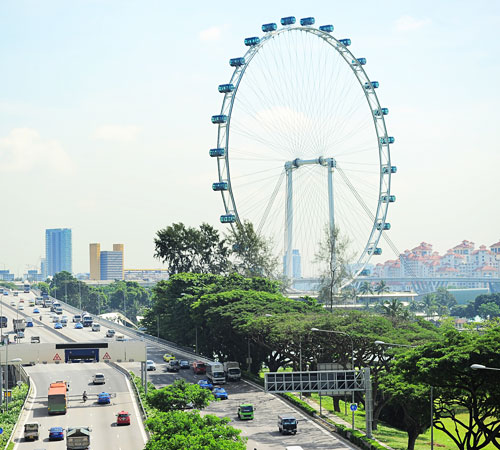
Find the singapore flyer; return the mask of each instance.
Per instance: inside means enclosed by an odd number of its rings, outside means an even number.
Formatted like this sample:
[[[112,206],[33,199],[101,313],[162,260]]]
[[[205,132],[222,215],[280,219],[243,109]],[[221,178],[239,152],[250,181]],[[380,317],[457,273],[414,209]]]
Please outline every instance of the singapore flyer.
[[[361,273],[372,256],[382,254],[379,242],[383,232],[391,229],[387,217],[389,204],[397,200],[391,192],[391,177],[397,170],[391,163],[390,148],[395,139],[387,133],[385,118],[390,110],[380,104],[377,94],[379,82],[369,78],[366,71],[367,60],[350,52],[351,38],[335,38],[333,25],[316,26],[314,18],[283,17],[279,23],[262,24],[262,34],[244,38],[246,51],[231,58],[228,63],[233,70],[231,78],[217,87],[223,98],[220,112],[212,116],[212,122],[218,126],[217,146],[210,150],[210,156],[217,161],[218,179],[211,187],[221,193],[224,207],[220,220],[231,225],[251,221],[258,232],[270,242],[273,253],[283,267],[283,275],[289,279],[318,277],[325,270],[317,260],[325,241],[325,232],[336,230],[348,244],[352,257],[352,270],[347,283]]]

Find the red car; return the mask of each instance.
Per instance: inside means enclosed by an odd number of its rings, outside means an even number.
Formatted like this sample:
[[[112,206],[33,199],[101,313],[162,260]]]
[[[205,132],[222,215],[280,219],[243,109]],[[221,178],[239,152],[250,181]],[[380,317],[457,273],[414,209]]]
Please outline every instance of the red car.
[[[130,415],[128,412],[124,411],[120,411],[117,415],[117,422],[116,420],[117,425],[130,425]]]

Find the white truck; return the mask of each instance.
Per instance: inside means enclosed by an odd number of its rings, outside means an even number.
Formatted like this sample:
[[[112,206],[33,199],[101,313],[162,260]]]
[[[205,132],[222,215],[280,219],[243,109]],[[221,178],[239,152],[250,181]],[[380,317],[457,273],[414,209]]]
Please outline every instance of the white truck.
[[[77,427],[68,427],[66,436],[67,446],[67,450],[82,450],[90,448],[90,436],[91,428],[83,426]]]
[[[16,333],[21,332],[19,331],[24,332],[26,326],[25,319],[13,319],[13,325],[15,334]]]
[[[208,379],[212,381],[212,384],[225,384],[226,380],[224,372],[224,367],[222,363],[218,362],[209,362],[206,367],[206,375]]]
[[[224,366],[223,364],[225,376],[228,381],[239,381],[241,378],[241,370],[238,362],[232,361],[228,361],[230,362],[224,362]]]

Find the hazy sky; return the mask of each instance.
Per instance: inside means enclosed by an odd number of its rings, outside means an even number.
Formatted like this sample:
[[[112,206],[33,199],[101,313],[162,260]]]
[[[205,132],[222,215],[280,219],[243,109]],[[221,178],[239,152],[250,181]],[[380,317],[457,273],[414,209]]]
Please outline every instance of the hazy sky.
[[[208,149],[215,147],[217,130],[209,118],[220,110],[222,98],[216,87],[230,79],[229,58],[244,54],[243,38],[261,34],[260,25],[288,15],[316,17],[318,24],[334,23],[334,37],[352,39],[352,52],[368,59],[367,70],[371,78],[380,81],[379,100],[391,110],[387,122],[390,134],[396,137],[391,156],[399,171],[392,181],[397,201],[389,211],[390,236],[401,251],[426,240],[442,252],[464,239],[489,245],[500,240],[498,199],[500,195],[499,171],[500,3],[496,1],[285,1],[219,2],[2,0],[0,6],[0,180],[3,194],[0,224],[0,265],[18,274],[38,264],[45,251],[45,228],[70,227],[73,231],[73,271],[89,272],[88,243],[101,241],[101,248],[111,250],[113,242],[125,244],[125,268],[161,267],[153,257],[155,231],[176,221],[196,226],[204,221],[220,227],[219,217],[223,210],[220,197],[210,187],[217,177],[215,162],[208,157]],[[382,260],[395,257],[385,245]]]

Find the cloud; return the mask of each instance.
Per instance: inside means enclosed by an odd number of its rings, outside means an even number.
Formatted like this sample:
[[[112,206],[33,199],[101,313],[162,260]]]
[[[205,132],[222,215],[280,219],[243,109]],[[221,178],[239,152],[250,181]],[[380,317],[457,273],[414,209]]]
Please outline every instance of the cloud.
[[[105,125],[97,128],[94,133],[93,136],[94,139],[110,141],[126,142],[130,142],[135,140],[140,132],[141,132],[141,128],[136,126],[110,125]]]
[[[215,41],[220,39],[222,35],[222,27],[219,27],[215,26],[204,30],[200,31],[199,36],[202,41]]]
[[[431,19],[427,18],[423,19],[417,19],[410,16],[406,15],[397,19],[395,23],[395,27],[397,31],[405,32],[410,31],[415,31],[425,27],[431,23]]]
[[[0,165],[0,171],[5,172],[29,172],[35,170],[46,169],[65,174],[73,172],[74,168],[73,164],[69,156],[64,150],[59,142],[55,140],[43,140],[40,135],[36,130],[28,128],[14,128],[7,137],[0,138],[0,160],[3,162]]]

